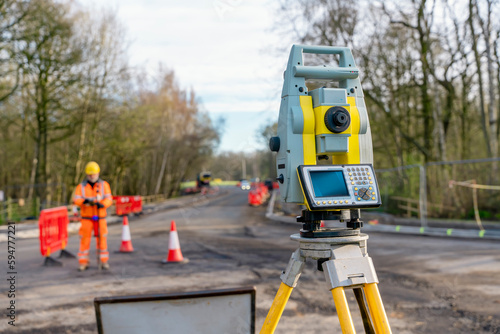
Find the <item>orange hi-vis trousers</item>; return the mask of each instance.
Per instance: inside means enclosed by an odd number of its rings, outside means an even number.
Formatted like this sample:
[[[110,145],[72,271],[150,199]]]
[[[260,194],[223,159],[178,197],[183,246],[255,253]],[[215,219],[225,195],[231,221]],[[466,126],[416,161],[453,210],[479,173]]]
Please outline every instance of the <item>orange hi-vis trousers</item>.
[[[82,219],[79,234],[81,239],[80,242],[80,249],[78,255],[80,265],[87,265],[89,262],[89,253],[91,241],[93,235],[94,223],[92,220]],[[100,237],[98,238],[99,244],[96,243],[96,248],[102,263],[107,263],[109,258],[109,253],[107,247],[107,237],[108,233],[107,224],[105,219],[99,219],[99,231]]]

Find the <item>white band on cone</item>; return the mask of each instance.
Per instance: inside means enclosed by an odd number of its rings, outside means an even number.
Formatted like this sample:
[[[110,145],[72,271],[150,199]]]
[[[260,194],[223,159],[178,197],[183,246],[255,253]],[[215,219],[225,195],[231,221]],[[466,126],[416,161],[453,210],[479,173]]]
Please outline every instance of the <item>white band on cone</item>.
[[[171,231],[169,237],[169,250],[176,249],[180,249],[180,245],[178,237],[177,231]]]
[[[123,225],[122,236],[122,241],[129,241],[131,240],[131,236],[130,232],[129,225]]]

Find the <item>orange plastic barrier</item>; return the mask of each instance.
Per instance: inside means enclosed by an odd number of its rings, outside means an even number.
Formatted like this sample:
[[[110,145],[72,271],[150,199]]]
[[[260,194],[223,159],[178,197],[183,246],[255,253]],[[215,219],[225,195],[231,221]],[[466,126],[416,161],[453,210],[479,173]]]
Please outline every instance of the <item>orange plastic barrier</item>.
[[[264,183],[260,182],[255,182],[257,183],[252,183],[252,187],[248,195],[248,199],[249,205],[256,206],[262,205],[270,196],[268,188]]]
[[[249,205],[256,206],[258,206],[262,204],[263,202],[262,194],[258,188],[251,190],[248,195],[248,199]]]
[[[116,214],[120,216],[123,215],[127,215],[131,213],[135,213],[137,214],[142,212],[142,200],[141,196],[112,196],[115,201],[115,208]]]
[[[42,256],[50,256],[53,252],[66,247],[68,238],[67,227],[69,223],[67,207],[60,207],[42,210],[40,213],[39,223],[41,252]]]
[[[140,196],[133,196],[132,207],[132,213],[136,213],[137,214],[142,212],[142,197]]]

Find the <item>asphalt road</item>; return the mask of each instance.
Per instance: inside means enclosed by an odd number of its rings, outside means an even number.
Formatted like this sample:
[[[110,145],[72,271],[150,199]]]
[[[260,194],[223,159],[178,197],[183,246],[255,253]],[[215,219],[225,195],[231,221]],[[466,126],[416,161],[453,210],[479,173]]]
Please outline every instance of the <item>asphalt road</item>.
[[[110,271],[97,272],[93,253],[90,270],[80,273],[76,259],[63,259],[64,267],[43,267],[37,238],[20,240],[16,243],[16,327],[9,326],[6,316],[0,317],[0,333],[97,333],[93,301],[95,297],[206,290],[253,285],[257,287],[256,323],[259,330],[280,284],[280,276],[297,244],[288,237],[299,230],[299,225],[279,223],[265,219],[265,207],[254,208],[247,205],[247,193],[231,187],[227,194],[207,202],[178,209],[155,213],[130,222],[134,253],[127,254],[115,252],[120,248],[122,226],[114,225],[109,227]],[[370,233],[368,251],[374,262],[380,282],[379,286],[393,333],[500,333],[500,242],[491,241]],[[316,271],[316,264],[311,261],[307,265],[286,307],[276,333],[315,333],[320,332],[341,333],[330,292],[325,285],[323,273]],[[171,219],[176,221],[183,254],[190,263],[162,265],[161,260],[166,258],[168,250],[168,237]],[[7,274],[7,244],[3,241],[1,248],[1,270],[5,277],[1,285],[0,307],[5,310],[9,306]],[[363,332],[353,294],[348,290],[348,297],[359,334]],[[78,236],[70,236],[68,249],[76,255],[78,247]]]

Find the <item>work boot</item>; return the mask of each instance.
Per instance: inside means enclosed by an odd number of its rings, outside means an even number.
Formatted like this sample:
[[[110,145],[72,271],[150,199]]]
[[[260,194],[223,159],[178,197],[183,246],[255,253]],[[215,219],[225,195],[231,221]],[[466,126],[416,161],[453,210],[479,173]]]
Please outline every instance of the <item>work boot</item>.
[[[107,270],[108,270],[110,266],[109,265],[108,263],[103,263],[102,265],[102,269]]]
[[[86,270],[88,267],[88,265],[80,265],[78,270],[81,272]]]

